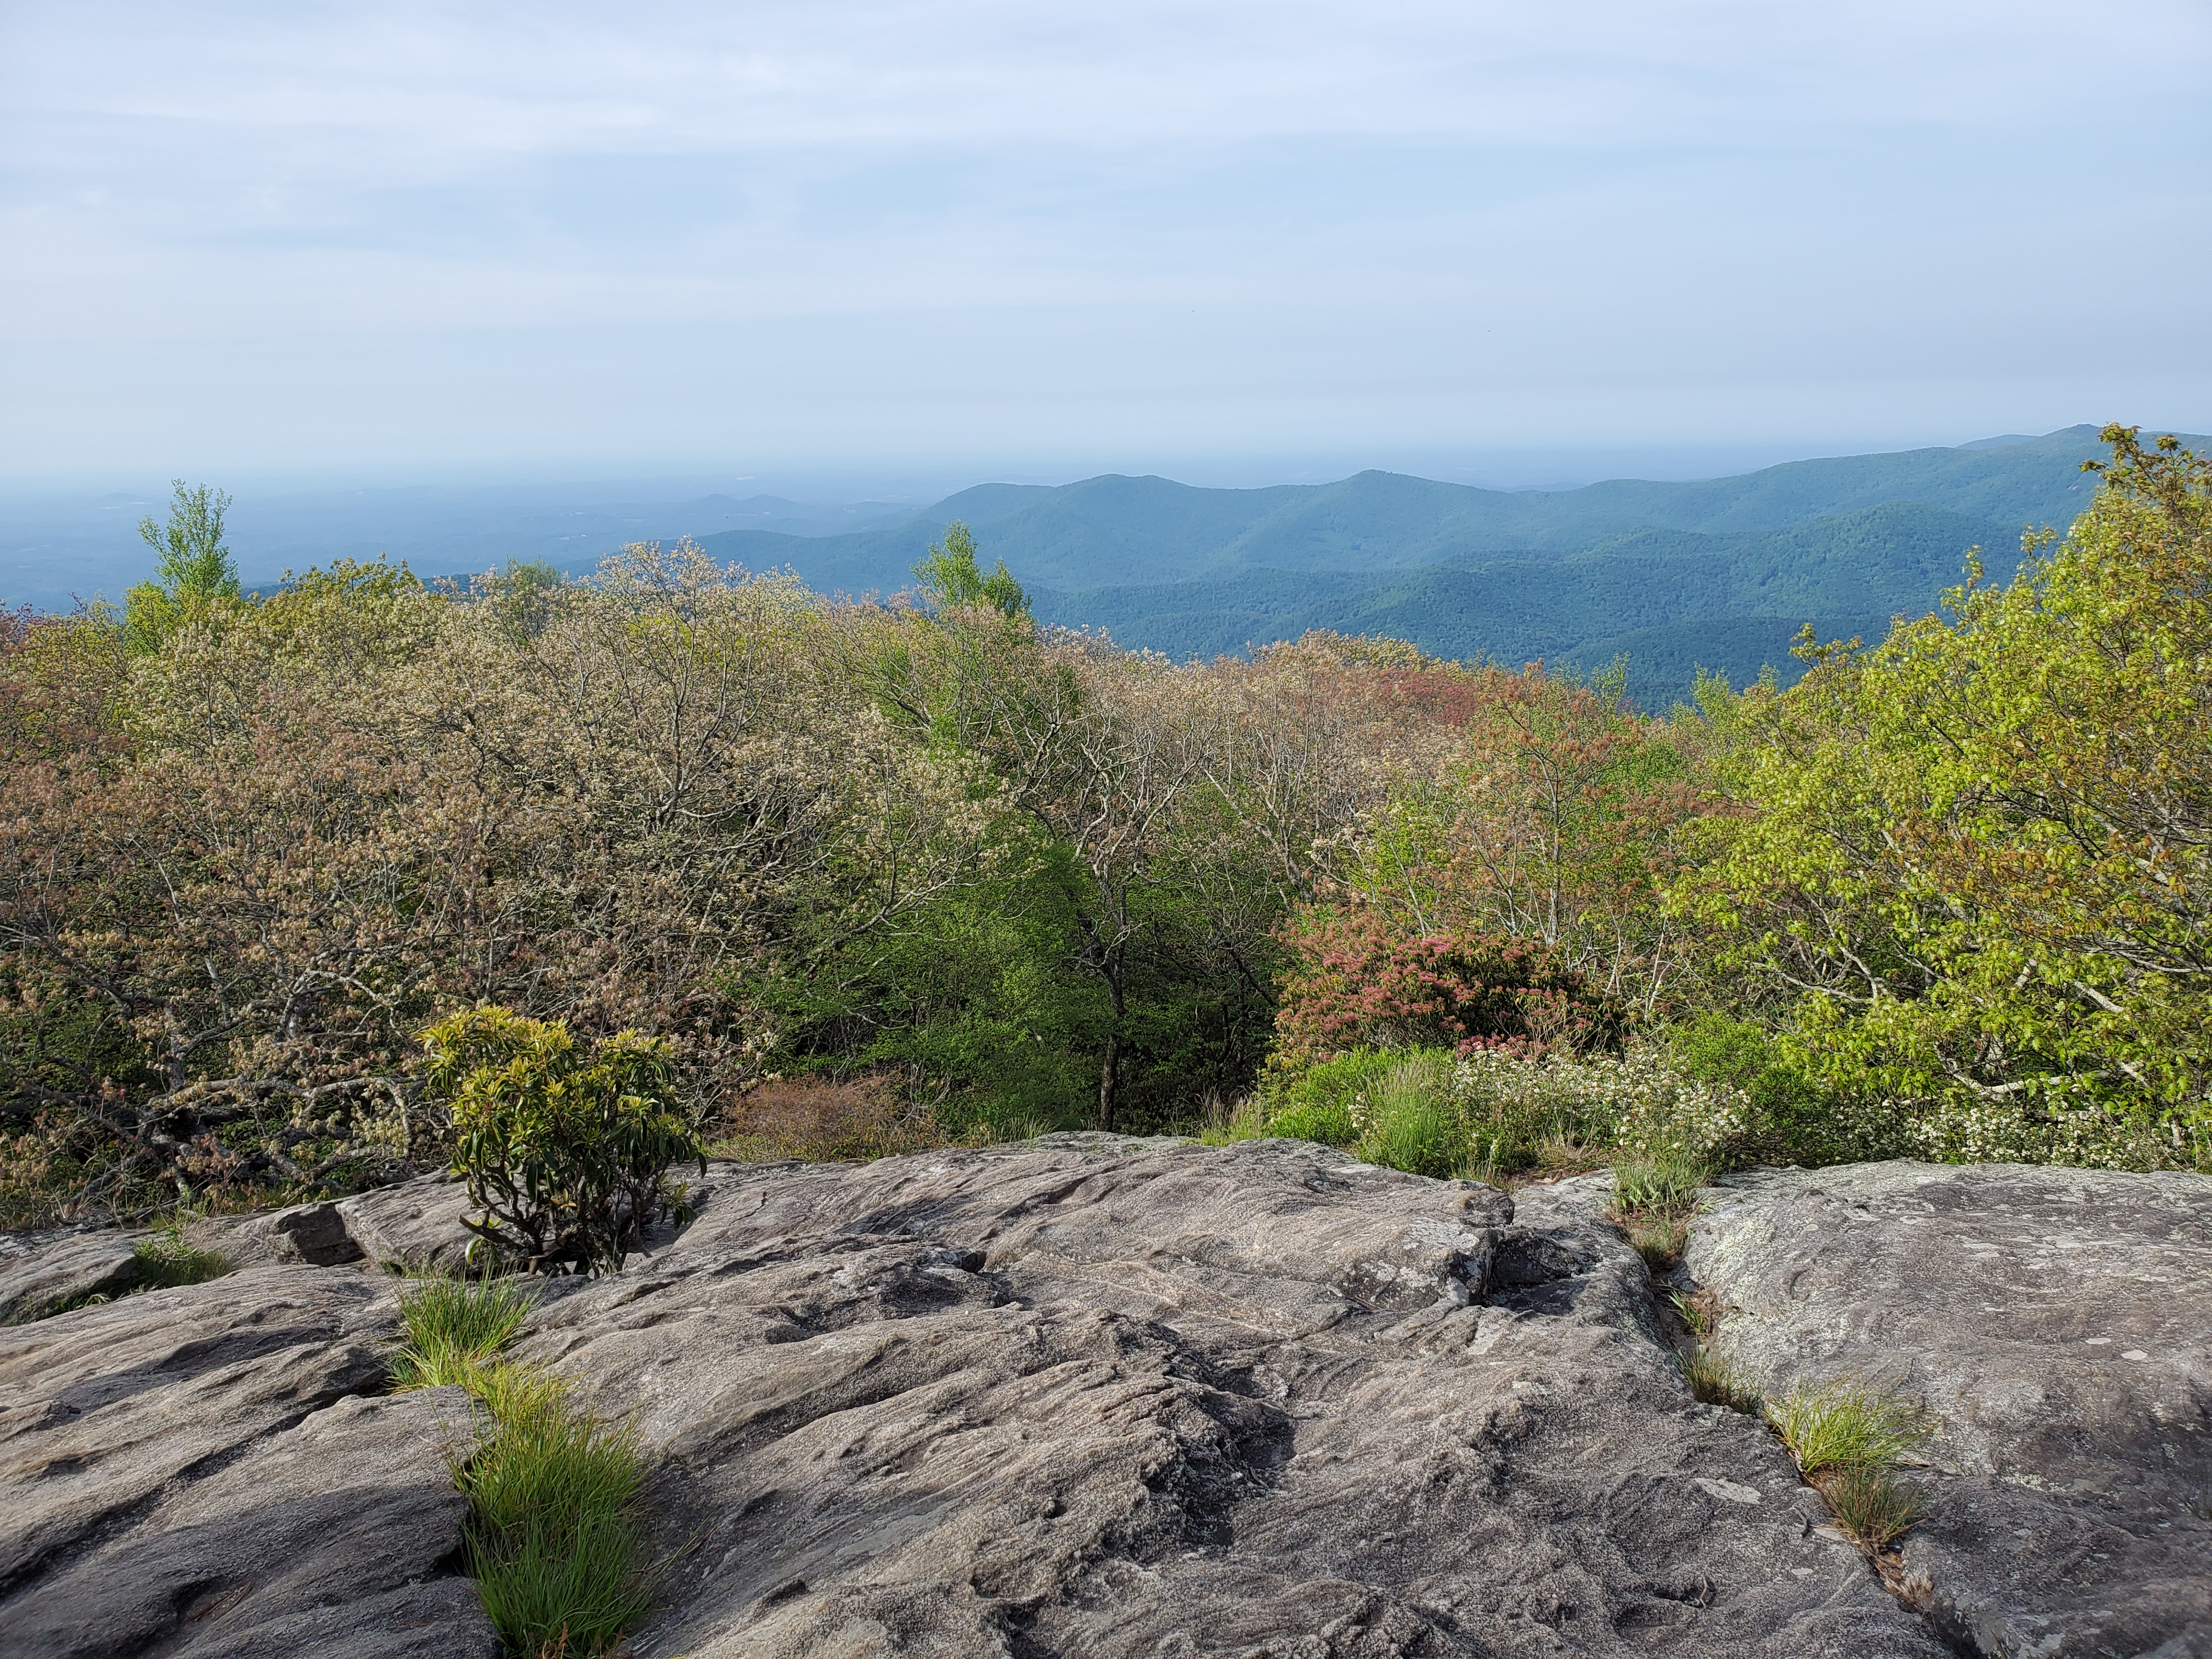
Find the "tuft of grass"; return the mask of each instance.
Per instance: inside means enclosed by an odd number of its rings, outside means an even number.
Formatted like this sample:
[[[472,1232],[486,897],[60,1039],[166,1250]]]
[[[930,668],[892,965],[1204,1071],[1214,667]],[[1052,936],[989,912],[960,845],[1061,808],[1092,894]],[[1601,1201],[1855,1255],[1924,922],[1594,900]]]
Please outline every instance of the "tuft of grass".
[[[1710,1292],[1700,1291],[1692,1295],[1673,1292],[1669,1296],[1669,1301],[1686,1326],[1700,1342],[1710,1341],[1715,1332],[1717,1303]]]
[[[1571,1125],[1559,1124],[1546,1130],[1538,1139],[1534,1153],[1534,1164],[1547,1173],[1577,1176],[1604,1166],[1604,1154],[1588,1142]]]
[[[12,1323],[27,1323],[108,1304],[121,1297],[149,1291],[205,1283],[229,1273],[232,1267],[228,1258],[218,1251],[198,1248],[185,1242],[183,1229],[187,1218],[181,1213],[132,1247],[133,1274],[128,1285],[119,1290],[98,1291],[59,1300],[23,1315]]]
[[[1503,1188],[1507,1183],[1512,1166],[1510,1152],[1502,1137],[1494,1136],[1474,1145],[1465,1171],[1466,1178],[1479,1183]]]
[[[1669,1269],[1680,1260],[1688,1238],[1688,1218],[1695,1207],[1698,1192],[1711,1179],[1711,1170],[1698,1162],[1679,1155],[1665,1154],[1622,1161],[1614,1167],[1614,1212],[1633,1247],[1655,1274]]]
[[[635,1425],[599,1419],[578,1403],[566,1382],[535,1367],[493,1364],[475,1371],[471,1385],[491,1420],[476,1455],[455,1468],[455,1484],[470,1501],[469,1566],[488,1615],[512,1652],[532,1659],[586,1659],[614,1650],[626,1628],[651,1607],[653,1589],[637,1512],[646,1472]]]
[[[408,1339],[391,1364],[392,1384],[398,1390],[459,1382],[475,1389],[479,1374],[519,1331],[535,1300],[532,1291],[520,1279],[495,1278],[473,1280],[434,1276],[412,1281],[400,1291],[400,1313]]]
[[[1688,1231],[1686,1221],[1679,1216],[1661,1213],[1627,1217],[1626,1224],[1629,1241],[1653,1273],[1664,1273],[1679,1261],[1687,1243]]]
[[[1850,1377],[1817,1387],[1802,1386],[1767,1407],[1767,1415],[1810,1483],[1821,1492],[1841,1529],[1869,1553],[1881,1552],[1909,1528],[1920,1512],[1918,1495],[1898,1478],[1898,1465],[1927,1438],[1931,1428],[1921,1407],[1891,1392]]]
[[[1273,1133],[1267,1122],[1264,1109],[1256,1097],[1247,1096],[1228,1104],[1210,1097],[1202,1112],[1197,1138],[1202,1145],[1221,1147],[1242,1141],[1263,1138]]]
[[[1720,1405],[1736,1412],[1752,1415],[1759,1415],[1764,1402],[1759,1390],[1722,1356],[1702,1346],[1687,1354],[1678,1356],[1679,1365],[1696,1399],[1702,1402]]]
[[[1614,1172],[1615,1206],[1623,1214],[1647,1213],[1683,1215],[1693,1207],[1698,1189],[1710,1182],[1711,1170],[1694,1160],[1675,1155],[1662,1155],[1625,1161],[1616,1165]]]
[[[221,1277],[231,1271],[229,1261],[219,1252],[194,1247],[184,1239],[184,1219],[180,1216],[133,1247],[137,1276],[134,1290],[157,1290],[204,1283]]]
[[[1886,1549],[1918,1519],[1922,1507],[1918,1494],[1899,1479],[1893,1468],[1854,1467],[1831,1470],[1812,1479],[1826,1500],[1840,1529],[1869,1553]]]
[[[1465,1136],[1450,1099],[1450,1057],[1440,1051],[1421,1051],[1407,1056],[1384,1073],[1373,1089],[1371,1121],[1357,1151],[1365,1162],[1416,1174],[1445,1177],[1458,1173],[1468,1161]]]
[[[1800,1386],[1768,1407],[1768,1418],[1808,1477],[1832,1470],[1892,1467],[1915,1450],[1929,1436],[1929,1427],[1921,1407],[1894,1394],[1848,1376],[1819,1387]]]

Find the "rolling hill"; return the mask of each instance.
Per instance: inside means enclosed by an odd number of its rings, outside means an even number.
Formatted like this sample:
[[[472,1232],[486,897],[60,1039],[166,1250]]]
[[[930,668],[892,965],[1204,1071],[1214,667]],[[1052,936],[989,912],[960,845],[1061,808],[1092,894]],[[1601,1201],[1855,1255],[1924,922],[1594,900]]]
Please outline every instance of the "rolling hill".
[[[1684,483],[1618,480],[1561,491],[1494,491],[1371,471],[1327,485],[1210,490],[1156,477],[1100,477],[1056,488],[986,483],[899,522],[881,522],[854,533],[800,535],[746,528],[702,538],[714,556],[757,568],[788,567],[824,591],[896,591],[945,524],[958,519],[1031,590],[1042,620],[1108,629],[1119,642],[1188,656],[1232,652],[1315,628],[1401,635],[1442,655],[1593,668],[1626,653],[1638,701],[1661,706],[1686,695],[1699,665],[1742,682],[1767,665],[1794,678],[1788,641],[1808,620],[1827,635],[1880,635],[1892,616],[1929,610],[1978,546],[1993,575],[2009,574],[2025,528],[2068,525],[2094,492],[2080,463],[2103,453],[2091,426],[2031,438],[1785,464],[1735,477]]]

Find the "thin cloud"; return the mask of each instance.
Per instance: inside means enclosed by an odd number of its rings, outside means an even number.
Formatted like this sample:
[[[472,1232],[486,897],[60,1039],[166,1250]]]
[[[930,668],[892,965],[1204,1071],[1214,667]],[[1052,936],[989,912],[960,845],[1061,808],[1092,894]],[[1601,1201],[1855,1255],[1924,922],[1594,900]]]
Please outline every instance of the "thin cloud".
[[[725,453],[764,445],[923,444],[917,424],[960,423],[981,453],[1035,441],[1102,456],[1157,433],[1356,446],[1382,430],[1479,444],[1537,419],[1617,439],[1675,399],[1747,433],[1863,433],[1886,399],[1913,399],[1912,421],[2021,428],[2124,412],[2122,395],[2201,407],[2211,324],[2112,320],[2103,259],[2071,252],[2101,222],[2161,226],[2137,256],[2191,272],[2212,249],[2204,173],[2212,26],[2194,0],[2140,6],[2125,30],[2085,28],[2077,5],[1469,4],[964,5],[15,6],[0,14],[0,329],[21,385],[4,435],[19,467],[358,458]],[[2160,167],[2115,164],[2114,133]]]

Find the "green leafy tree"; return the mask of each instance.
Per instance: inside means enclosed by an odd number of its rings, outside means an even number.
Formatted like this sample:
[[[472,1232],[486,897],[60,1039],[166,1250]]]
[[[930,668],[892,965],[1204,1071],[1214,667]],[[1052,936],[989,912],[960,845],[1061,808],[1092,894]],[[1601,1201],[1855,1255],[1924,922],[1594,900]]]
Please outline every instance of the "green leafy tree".
[[[215,604],[238,599],[240,591],[234,561],[223,541],[225,520],[232,498],[204,484],[190,488],[180,479],[173,481],[174,496],[166,525],[158,528],[150,515],[139,522],[138,533],[157,557],[155,579],[127,590],[124,626],[126,647],[135,653],[151,653],[182,623]]]
[[[456,1014],[423,1031],[431,1087],[451,1100],[454,1124],[455,1167],[481,1213],[465,1223],[481,1242],[530,1272],[617,1270],[647,1224],[683,1202],[667,1174],[678,1163],[704,1158],[692,1123],[672,1103],[676,1066],[670,1045],[627,1030],[580,1050],[563,1023],[532,1020],[496,1006]]]
[[[988,576],[981,571],[975,539],[965,523],[955,520],[947,526],[943,543],[932,544],[927,556],[914,567],[914,574],[939,607],[989,607],[1011,618],[1028,616],[1030,609],[1029,597],[1000,560]]]
[[[1796,1037],[1820,1075],[1867,1109],[1863,1152],[1890,1138],[1941,1157],[2190,1164],[2212,1160],[2212,467],[2168,437],[2146,447],[2133,428],[2109,427],[2103,489],[2063,544],[2030,538],[2033,558],[2010,586],[1983,586],[1977,568],[1937,614],[1901,624],[1876,648],[1806,647],[1816,668],[1789,693],[1757,689],[1725,713],[1734,746],[1724,769],[1747,815],[1712,820],[1713,860],[1677,887],[1677,902],[1733,937],[1723,963],[1793,995]]]

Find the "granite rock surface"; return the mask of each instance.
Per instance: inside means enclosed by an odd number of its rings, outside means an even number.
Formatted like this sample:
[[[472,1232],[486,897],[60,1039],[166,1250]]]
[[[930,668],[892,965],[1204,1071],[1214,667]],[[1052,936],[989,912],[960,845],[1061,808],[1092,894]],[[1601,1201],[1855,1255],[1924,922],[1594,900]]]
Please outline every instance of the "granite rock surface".
[[[1771,1392],[1850,1378],[1890,1389],[1925,1408],[1932,1431],[1920,1485],[1929,1511],[1903,1541],[1901,1588],[1945,1637],[1969,1652],[2072,1659],[2075,1656],[2212,1654],[2212,1182],[2196,1176],[1996,1165],[1959,1167],[1896,1162],[1804,1171],[1754,1171],[1726,1178],[1694,1220],[1684,1270],[1723,1304],[1719,1346]]]
[[[1680,1378],[1660,1289],[1604,1212],[1603,1176],[1505,1194],[1383,1171],[1300,1142],[1204,1146],[1076,1135],[852,1165],[717,1165],[695,1187],[698,1218],[611,1279],[549,1284],[515,1352],[569,1375],[605,1410],[633,1414],[653,1464],[649,1522],[663,1565],[657,1608],[632,1636],[637,1659],[940,1656],[1364,1659],[1572,1655],[1933,1659],[1949,1653],[2195,1655],[2203,1529],[2157,1507],[2188,1500],[2194,1315],[2203,1184],[2109,1176],[2058,1244],[2043,1208],[2074,1172],[2002,1171],[2003,1187],[1937,1194],[1903,1165],[1739,1178],[1711,1195],[1687,1269],[1729,1303],[1723,1337],[1778,1385],[1856,1365],[1879,1343],[1958,1425],[1936,1444],[1945,1493],[1905,1542],[1901,1596],[1841,1535],[1761,1421],[1696,1402]],[[493,1656],[498,1646],[459,1569],[465,1516],[448,1474],[472,1427],[453,1390],[386,1391],[398,1315],[389,1264],[443,1263],[466,1243],[454,1186],[428,1180],[235,1228],[238,1273],[0,1330],[0,1652],[80,1659],[101,1653]],[[2019,1294],[2040,1283],[2042,1316],[2108,1322],[2126,1398],[2012,1382],[1977,1394],[1936,1279],[1875,1311],[1850,1292],[1942,1239],[2016,1256]],[[2023,1525],[2075,1528],[2074,1585],[2124,1608],[2090,1628],[2054,1588],[2059,1558],[1999,1537],[2015,1492],[2039,1507]],[[2146,1273],[2171,1282],[2130,1312],[2118,1306]],[[2171,1430],[2173,1458],[2139,1431]]]
[[[1226,1148],[1062,1146],[744,1172],[716,1179],[699,1221],[651,1262],[550,1303],[523,1348],[635,1411],[658,1459],[661,1544],[689,1543],[639,1650],[708,1659],[742,1655],[1267,1656],[1279,1659],[1426,1655],[1937,1656],[1944,1650],[1840,1540],[1771,1436],[1752,1419],[1695,1403],[1656,1335],[1646,1271],[1583,1188],[1512,1200],[1488,1188],[1406,1176],[1297,1142]]]

